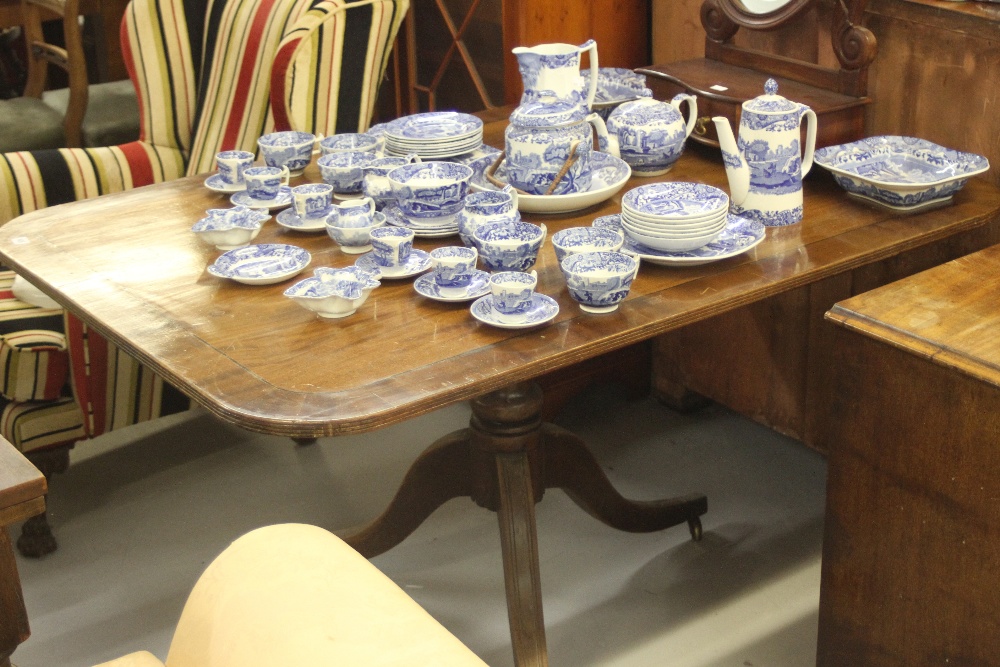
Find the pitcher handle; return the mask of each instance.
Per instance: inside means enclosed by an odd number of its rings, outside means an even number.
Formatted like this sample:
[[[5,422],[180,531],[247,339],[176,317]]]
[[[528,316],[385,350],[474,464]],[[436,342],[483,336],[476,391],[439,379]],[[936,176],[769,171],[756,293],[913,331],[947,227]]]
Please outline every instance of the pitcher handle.
[[[685,131],[685,138],[689,137],[693,130],[698,119],[697,110],[697,99],[694,95],[679,93],[672,98],[671,105],[679,111],[680,103],[687,102],[688,108],[688,116]]]
[[[591,124],[597,133],[598,139],[598,144],[601,151],[620,158],[620,150],[617,136],[610,134],[607,129],[605,121],[598,113],[595,112],[590,114],[586,117],[586,121]]]
[[[579,46],[580,53],[589,52],[589,80],[586,104],[588,110],[592,109],[592,107],[596,94],[598,82],[598,63],[597,44],[595,40],[591,39]]]
[[[807,108],[802,114],[805,118],[807,125],[807,134],[802,161],[801,174],[803,178],[808,174],[813,164],[817,127],[817,120],[815,112],[811,109]]]
[[[506,193],[510,196],[512,204],[512,210],[518,210],[518,193],[516,188],[509,184],[508,184],[503,187],[502,192]]]
[[[373,198],[369,196],[365,196],[360,200],[363,205],[367,205],[370,215],[374,215],[376,211],[376,206]]]

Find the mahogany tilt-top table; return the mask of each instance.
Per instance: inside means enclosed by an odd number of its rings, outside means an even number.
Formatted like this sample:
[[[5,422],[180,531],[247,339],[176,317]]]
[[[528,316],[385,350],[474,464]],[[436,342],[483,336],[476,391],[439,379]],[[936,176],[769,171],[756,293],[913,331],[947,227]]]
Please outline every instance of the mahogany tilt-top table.
[[[269,286],[248,286],[213,278],[205,269],[220,253],[202,244],[189,229],[211,207],[228,206],[228,200],[202,186],[204,175],[46,209],[19,218],[0,229],[0,255],[10,266],[216,415],[254,431],[305,438],[372,430],[463,400],[473,400],[471,426],[437,441],[415,462],[385,514],[348,540],[362,553],[371,557],[399,543],[445,500],[463,495],[498,513],[513,649],[518,665],[547,665],[534,511],[546,488],[561,488],[594,517],[625,531],[652,531],[687,522],[696,538],[708,503],[701,494],[642,504],[620,497],[579,438],[540,419],[541,393],[534,379],[768,297],[985,224],[1000,211],[1000,191],[981,181],[970,182],[951,206],[906,217],[854,203],[823,173],[805,181],[805,222],[791,227],[768,229],[765,241],[747,254],[695,267],[642,266],[629,296],[614,314],[584,314],[568,295],[550,243],[544,246],[537,261],[538,291],[556,299],[561,309],[552,323],[533,329],[503,330],[482,325],[471,316],[467,304],[436,303],[417,295],[410,280],[384,280],[358,312],[342,320],[322,321],[281,294],[291,281]],[[290,242],[312,252],[312,268],[353,264],[325,234],[295,234],[269,221],[255,243]],[[699,181],[725,187],[725,172],[715,152],[691,146],[665,179]],[[524,219],[547,224],[549,235],[562,228],[589,224],[596,216],[618,212],[622,193],[648,180],[633,179],[614,199],[581,212],[548,216],[525,214]],[[486,143],[502,146],[503,110],[486,126]],[[416,241],[422,249],[458,243],[457,238]],[[313,164],[299,182],[319,180]]]

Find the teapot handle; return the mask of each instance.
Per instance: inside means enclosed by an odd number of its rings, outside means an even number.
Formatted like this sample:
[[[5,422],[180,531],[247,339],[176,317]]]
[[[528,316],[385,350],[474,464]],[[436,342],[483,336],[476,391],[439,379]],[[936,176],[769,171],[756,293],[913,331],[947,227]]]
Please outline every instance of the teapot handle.
[[[813,164],[817,127],[817,120],[815,112],[811,108],[806,108],[802,114],[805,118],[807,126],[807,136],[802,161],[801,172],[801,176],[804,177],[808,174]]]
[[[597,44],[595,40],[591,39],[579,46],[580,53],[589,52],[589,77],[588,90],[586,100],[587,111],[591,110],[596,94],[598,82],[598,63]]]
[[[689,137],[693,130],[698,119],[697,97],[693,95],[680,93],[673,97],[670,104],[679,111],[680,104],[684,102],[688,103],[688,116],[685,131],[685,138]]]

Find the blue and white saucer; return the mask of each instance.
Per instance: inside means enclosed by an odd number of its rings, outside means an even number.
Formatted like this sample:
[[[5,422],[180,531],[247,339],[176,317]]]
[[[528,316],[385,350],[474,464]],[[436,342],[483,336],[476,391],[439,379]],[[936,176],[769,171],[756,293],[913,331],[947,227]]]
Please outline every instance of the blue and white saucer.
[[[381,266],[376,262],[374,255],[370,252],[363,255],[356,260],[355,265],[360,268],[377,274],[379,278],[390,279],[401,279],[411,277],[427,270],[431,265],[431,258],[428,252],[413,248],[405,263],[399,267],[389,268]]]
[[[225,252],[207,269],[210,274],[217,277],[230,279],[247,285],[266,285],[281,282],[296,275],[308,266],[311,260],[311,254],[300,247],[284,244],[260,244],[248,246]]]
[[[253,208],[266,208],[272,211],[289,206],[292,202],[291,188],[288,186],[281,186],[278,194],[274,199],[268,200],[261,200],[252,198],[245,190],[232,195],[230,201],[235,205],[241,205]]]
[[[205,187],[216,192],[223,193],[235,193],[245,190],[245,183],[233,184],[229,184],[224,182],[219,174],[214,174],[208,177],[204,182]]]
[[[326,231],[326,216],[311,218],[303,218],[298,215],[294,208],[287,208],[277,214],[275,219],[278,224],[287,229],[295,231],[308,232]]]
[[[438,284],[435,278],[435,272],[426,273],[417,278],[414,284],[415,290],[423,296],[433,300],[445,302],[461,302],[476,299],[490,293],[489,273],[478,269],[473,275],[469,285],[462,287],[443,287]]]
[[[494,307],[492,293],[482,297],[472,303],[470,310],[473,317],[484,324],[506,329],[517,329],[528,328],[546,323],[555,318],[559,311],[559,304],[552,298],[543,294],[535,293],[532,297],[531,307],[526,313],[516,316],[508,316],[500,314]]]

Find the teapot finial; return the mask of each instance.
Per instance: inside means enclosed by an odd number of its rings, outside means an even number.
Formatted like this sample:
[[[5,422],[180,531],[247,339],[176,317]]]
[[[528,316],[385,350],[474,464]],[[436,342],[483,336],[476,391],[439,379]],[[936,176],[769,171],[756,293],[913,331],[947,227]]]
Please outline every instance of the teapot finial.
[[[778,84],[775,79],[769,78],[766,82],[764,88],[767,95],[773,96],[777,94],[778,88]]]

